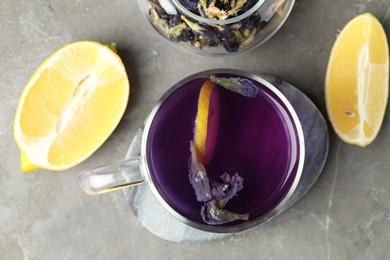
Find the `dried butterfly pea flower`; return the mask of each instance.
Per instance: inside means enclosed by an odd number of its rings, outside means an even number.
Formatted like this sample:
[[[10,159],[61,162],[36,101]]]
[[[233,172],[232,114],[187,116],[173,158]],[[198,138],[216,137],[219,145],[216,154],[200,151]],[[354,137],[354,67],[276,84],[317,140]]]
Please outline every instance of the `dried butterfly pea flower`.
[[[211,181],[211,185],[212,189],[211,190],[212,196],[216,202],[217,207],[220,208],[224,208],[227,202],[235,196],[236,196],[239,191],[242,190],[243,186],[243,178],[238,175],[238,173],[235,173],[232,178],[228,173],[224,173],[220,178],[223,182],[222,183]]]
[[[191,43],[194,42],[195,38],[195,36],[191,28],[187,27],[185,30],[184,29],[182,33],[179,37],[178,36],[176,40],[178,41],[187,42]]]
[[[155,12],[157,16],[158,17],[162,19],[168,19],[169,17],[169,16],[163,8],[158,0],[151,0],[151,4],[149,8],[149,10],[151,10]]]
[[[181,18],[194,32],[201,33],[201,32],[207,30],[201,26],[200,25],[196,23],[191,21],[188,19],[183,15],[182,14]]]
[[[209,181],[205,167],[198,161],[195,146],[191,141],[190,143],[190,147],[191,155],[189,159],[189,172],[190,172],[189,176],[190,182],[192,185],[195,191],[196,197],[199,202],[207,202],[211,200],[212,198],[211,194]]]
[[[199,1],[197,0],[182,0],[180,1],[183,6],[188,10],[193,12],[197,10]]]
[[[249,214],[244,214],[234,213],[217,207],[215,202],[216,201],[212,200],[207,203],[206,203],[202,206],[201,211],[202,218],[207,224],[214,225],[218,225],[223,224],[237,220],[248,220],[249,218]]]
[[[158,0],[150,0],[149,12],[152,18],[153,24],[164,34],[173,41],[179,42],[183,41],[199,49],[221,46],[229,52],[235,52],[248,45],[252,42],[256,33],[264,27],[267,23],[263,21],[259,14],[255,13],[237,23],[224,25],[214,24],[206,25],[196,21],[193,21],[187,17],[179,14],[167,14]],[[178,0],[184,7],[195,14],[211,19],[223,20],[243,13],[248,10],[256,4],[258,0]],[[185,23],[187,27],[182,24]]]
[[[170,38],[176,38],[180,36],[184,30],[185,28],[186,30],[187,26],[185,23],[182,23],[180,24],[170,28],[168,31],[168,34]]]
[[[201,35],[199,37],[201,41],[204,37],[204,39],[208,39],[217,44],[220,44],[221,42],[219,37],[218,36],[218,32],[212,27],[207,30],[201,31]]]
[[[228,13],[224,10],[221,10],[214,6],[215,7],[209,7],[208,10],[208,14],[210,18],[218,18],[220,20],[224,20],[228,18],[229,17]]]
[[[225,88],[234,92],[236,92],[247,97],[255,97],[258,93],[259,90],[257,86],[251,81],[245,78],[235,78],[237,77],[231,78],[223,78],[212,75],[210,78],[211,81]]]
[[[198,0],[197,3],[196,8],[194,8],[194,1],[188,0],[179,0],[180,3],[187,9],[194,13],[194,14],[213,19],[213,18],[217,18],[223,20],[227,19],[231,17],[239,15],[248,10],[258,1],[254,0],[208,0],[210,1],[204,0]]]
[[[159,30],[167,35],[168,35],[169,26],[168,22],[166,18],[170,18],[169,17],[165,12],[157,1],[158,0],[151,0],[149,7],[149,14],[151,17],[153,25],[157,27]]]
[[[182,21],[179,14],[175,15],[169,16],[168,20],[169,26],[170,28],[175,26],[181,23],[182,23]]]
[[[228,15],[231,16],[235,16],[239,13],[238,12],[242,10],[244,6],[247,2],[247,0],[237,0],[237,1],[233,8],[232,8],[228,11]]]
[[[198,161],[195,146],[191,141],[190,146],[191,155],[189,159],[189,180],[195,191],[196,197],[199,202],[204,202],[204,204],[201,208],[201,215],[203,220],[208,224],[213,225],[217,225],[226,223],[237,220],[248,220],[250,214],[241,214],[228,211],[223,209],[228,201],[238,194],[236,193],[243,188],[243,179],[236,173],[232,178],[226,173],[221,176],[223,183],[212,181],[210,186],[210,181],[205,167]]]

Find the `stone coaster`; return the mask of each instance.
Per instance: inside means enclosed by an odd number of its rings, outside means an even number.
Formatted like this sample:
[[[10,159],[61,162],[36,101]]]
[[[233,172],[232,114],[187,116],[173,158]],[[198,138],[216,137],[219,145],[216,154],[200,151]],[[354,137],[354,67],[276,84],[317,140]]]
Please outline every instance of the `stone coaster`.
[[[300,181],[295,191],[291,197],[280,211],[279,214],[286,210],[305,195],[313,185],[319,176],[325,164],[328,152],[329,143],[327,125],[322,115],[315,105],[300,91],[291,85],[268,75],[260,75],[265,79],[271,83],[281,91],[287,98],[294,108],[301,122],[304,134],[305,142],[305,162],[304,167]],[[155,235],[163,239],[178,242],[205,242],[229,237],[235,234],[224,234],[212,233],[199,230],[186,225],[175,218],[162,207],[154,196],[148,185],[140,185],[125,190],[125,194],[128,201],[133,212],[145,228]],[[140,129],[134,138],[125,158],[129,158],[140,154],[140,146],[143,129]]]
[[[326,162],[329,146],[329,140],[327,124],[321,113],[311,100],[299,90],[288,83],[268,75],[259,74],[265,79],[275,86],[286,96],[296,112],[301,122],[305,141],[305,158],[304,167],[299,184],[293,194],[281,210],[283,212],[304,196],[308,192],[320,175]]]

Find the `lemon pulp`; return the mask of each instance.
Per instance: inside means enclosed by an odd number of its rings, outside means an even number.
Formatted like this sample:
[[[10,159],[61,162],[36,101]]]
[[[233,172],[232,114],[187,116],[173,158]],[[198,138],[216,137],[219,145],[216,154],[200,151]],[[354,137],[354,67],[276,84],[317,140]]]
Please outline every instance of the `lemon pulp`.
[[[27,172],[37,168],[44,168],[52,170],[61,170],[69,168],[79,163],[88,157],[108,138],[119,122],[126,108],[129,94],[129,84],[125,69],[118,55],[108,47],[96,42],[83,41],[69,44],[57,51],[44,62],[36,71],[26,86],[21,96],[15,117],[14,130],[14,135],[22,153],[21,158],[22,170]]]
[[[328,114],[333,127],[337,135],[345,142],[363,147],[371,143],[377,135],[380,129],[384,116],[388,98],[389,78],[389,57],[387,40],[383,28],[379,22],[373,15],[367,13],[358,16],[351,20],[340,33],[333,47],[328,66],[325,87],[326,102]]]

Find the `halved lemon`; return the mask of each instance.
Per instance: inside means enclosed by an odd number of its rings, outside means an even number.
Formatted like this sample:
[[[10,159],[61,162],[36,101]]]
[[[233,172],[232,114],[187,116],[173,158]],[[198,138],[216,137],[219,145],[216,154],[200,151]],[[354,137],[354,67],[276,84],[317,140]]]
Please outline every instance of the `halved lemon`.
[[[325,96],[328,114],[331,123],[337,135],[345,142],[363,147],[371,143],[375,138],[380,130],[385,113],[388,98],[389,88],[389,55],[387,39],[383,28],[379,21],[371,14],[367,13],[356,17],[349,22],[340,33],[333,47],[328,65],[325,86]]]
[[[125,111],[129,97],[130,87],[124,66],[119,56],[109,47],[99,43],[90,41],[82,41],[69,44],[58,50],[42,63],[35,72],[22,92],[15,116],[14,127],[14,133],[15,139],[21,151],[21,169],[25,172],[31,171],[37,168],[43,168],[51,170],[64,170],[74,166],[87,158],[103,144],[117,126]]]

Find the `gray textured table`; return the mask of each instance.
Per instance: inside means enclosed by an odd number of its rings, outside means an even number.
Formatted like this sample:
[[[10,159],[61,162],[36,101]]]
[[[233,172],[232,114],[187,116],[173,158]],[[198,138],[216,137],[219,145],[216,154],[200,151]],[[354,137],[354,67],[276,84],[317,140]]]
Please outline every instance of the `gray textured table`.
[[[390,35],[390,0],[320,1],[297,0],[291,15],[280,31],[262,47],[241,55],[224,58],[210,58],[193,55],[175,49],[157,35],[142,17],[135,0],[93,0],[47,1],[35,0],[19,2],[5,0],[0,2],[0,47],[2,55],[0,62],[1,101],[0,136],[0,259],[231,259],[387,259],[390,240],[390,162],[390,115],[388,110],[381,131],[376,141],[365,149],[343,144],[330,130],[330,147],[328,161],[321,176],[307,195],[291,208],[270,222],[243,234],[223,240],[204,243],[176,243],[160,239],[146,230],[132,213],[121,191],[100,196],[88,197],[79,190],[77,174],[83,169],[124,158],[134,135],[157,100],[171,85],[183,77],[202,70],[223,67],[268,73],[291,83],[308,96],[326,116],[323,87],[326,67],[331,47],[339,30],[356,14],[368,11],[374,13],[384,25],[386,32]],[[93,156],[77,167],[58,173],[41,170],[25,175],[19,171],[19,152],[13,138],[13,119],[20,94],[27,81],[40,63],[55,50],[68,42],[87,39],[103,42],[116,41],[131,81],[131,99],[125,115],[115,132]]]

